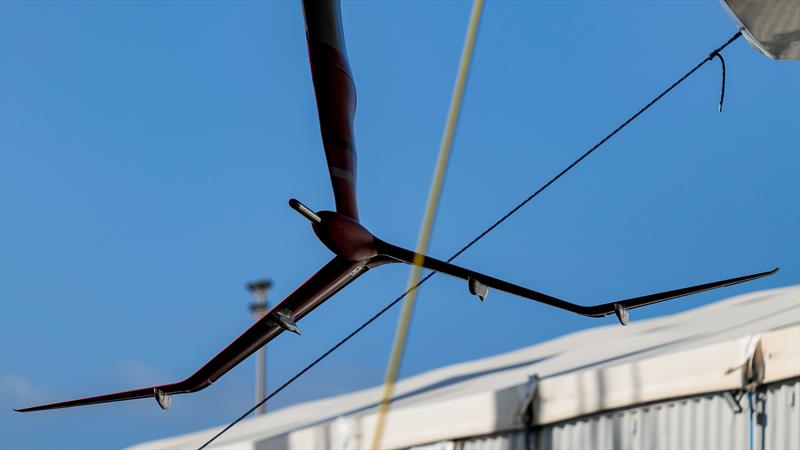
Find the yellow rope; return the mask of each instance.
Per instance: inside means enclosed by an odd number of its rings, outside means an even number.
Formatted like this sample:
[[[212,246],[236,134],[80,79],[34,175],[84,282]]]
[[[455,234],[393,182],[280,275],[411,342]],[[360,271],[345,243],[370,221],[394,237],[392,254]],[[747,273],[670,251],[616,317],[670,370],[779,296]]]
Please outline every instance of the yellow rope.
[[[398,325],[390,359],[385,378],[384,390],[378,410],[378,416],[371,448],[376,450],[380,448],[388,412],[407,339],[408,331],[416,297],[416,289],[411,289],[418,284],[421,273],[421,255],[426,254],[429,246],[431,232],[438,207],[445,173],[448,165],[450,154],[472,56],[484,0],[474,0],[453,94],[430,192],[416,250],[417,254],[409,278],[407,288],[410,292],[406,298]]]

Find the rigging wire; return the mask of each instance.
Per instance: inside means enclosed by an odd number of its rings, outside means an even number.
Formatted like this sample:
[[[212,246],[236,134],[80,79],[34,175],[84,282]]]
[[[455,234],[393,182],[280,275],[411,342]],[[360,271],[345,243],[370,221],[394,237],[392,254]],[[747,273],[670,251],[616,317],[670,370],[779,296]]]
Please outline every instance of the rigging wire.
[[[483,8],[483,0],[474,0],[472,7],[448,114],[422,225],[420,231],[416,250],[407,285],[408,292],[397,324],[396,333],[385,375],[384,388],[378,408],[378,414],[370,448],[375,450],[380,449],[390,405],[404,354],[416,298],[417,290],[411,288],[418,284],[421,278],[424,255],[428,253],[431,234],[436,215],[450,156],[472,58]]]
[[[714,51],[709,55],[713,60],[713,57],[717,57],[721,64],[721,91],[719,105],[719,112],[722,112],[724,97],[725,93],[726,75],[726,68],[724,59],[722,55],[718,51]]]
[[[634,120],[660,100],[694,73],[742,35],[740,30],[681,77],[626,120],[611,132],[587,150],[579,157],[495,222],[450,257],[446,262],[451,262],[466,251],[554,183]],[[430,272],[412,287],[386,305],[328,350],[322,354],[285,382],[263,399],[216,434],[198,449],[202,450],[234,426],[287,387],[347,342],[407,296],[411,292],[415,290],[437,273]]]

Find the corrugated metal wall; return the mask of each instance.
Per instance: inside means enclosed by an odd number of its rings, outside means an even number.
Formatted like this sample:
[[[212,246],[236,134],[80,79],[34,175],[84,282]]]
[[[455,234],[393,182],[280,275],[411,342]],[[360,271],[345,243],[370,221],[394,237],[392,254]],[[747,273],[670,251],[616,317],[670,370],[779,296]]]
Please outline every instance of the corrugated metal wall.
[[[750,449],[750,431],[751,417],[746,394],[740,401],[743,411],[737,414],[722,394],[715,394],[665,402],[604,414],[595,415],[534,429],[527,437],[520,431],[456,441],[451,448],[467,450],[534,449],[596,450],[617,449]],[[754,397],[753,416],[753,449],[760,450],[800,449],[800,378],[760,387]]]

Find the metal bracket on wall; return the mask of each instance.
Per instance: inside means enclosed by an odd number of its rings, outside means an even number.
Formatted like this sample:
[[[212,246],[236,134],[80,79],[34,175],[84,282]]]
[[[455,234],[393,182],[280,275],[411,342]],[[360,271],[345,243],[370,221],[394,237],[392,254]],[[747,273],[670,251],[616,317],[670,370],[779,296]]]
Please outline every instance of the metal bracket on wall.
[[[724,397],[734,413],[735,414],[742,413],[743,409],[740,403],[741,400],[744,396],[746,390],[731,390],[724,393]]]
[[[540,381],[538,374],[534,374],[529,376],[526,388],[526,393],[524,398],[520,405],[517,415],[523,424],[528,426],[532,425],[534,418],[534,405],[538,392],[538,385]]]

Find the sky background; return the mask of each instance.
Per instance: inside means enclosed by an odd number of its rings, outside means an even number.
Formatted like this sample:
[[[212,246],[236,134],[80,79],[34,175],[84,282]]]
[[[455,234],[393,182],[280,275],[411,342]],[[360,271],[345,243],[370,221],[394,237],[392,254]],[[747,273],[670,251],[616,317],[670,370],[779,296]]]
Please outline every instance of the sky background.
[[[286,205],[291,196],[318,210],[333,206],[318,128],[300,2],[21,2],[2,0],[0,12],[0,448],[114,448],[229,422],[253,404],[254,357],[200,393],[175,397],[168,413],[147,400],[22,415],[11,408],[170,382],[190,374],[251,324],[245,283],[264,276],[275,280],[271,300],[279,301],[331,257],[304,220]],[[708,64],[599,151],[457,260],[459,264],[580,303],[597,303],[781,267],[771,278],[636,310],[631,320],[675,313],[739,293],[800,283],[800,66],[795,62],[771,62],[740,39],[724,52],[728,68],[725,110],[719,114],[720,67],[717,61]],[[730,37],[737,28],[718,1],[699,2],[490,2],[486,5],[431,250],[433,256],[448,257]],[[355,125],[362,222],[382,239],[413,248],[420,225],[471,5],[463,2],[348,2],[343,5],[344,32],[359,99]],[[577,330],[613,323],[616,318],[588,319],[494,291],[482,304],[459,281],[437,276],[421,289],[401,376],[516,349]],[[303,336],[283,335],[268,345],[270,387],[280,384],[403,290],[409,269],[397,266],[373,270],[300,322]],[[269,404],[270,409],[381,383],[400,307],[395,308]]]

